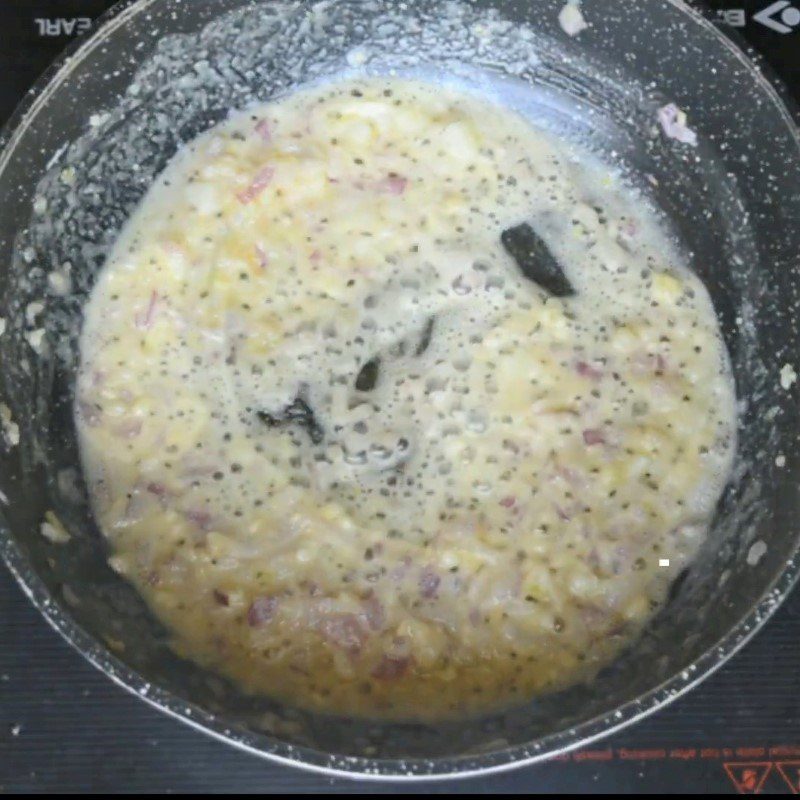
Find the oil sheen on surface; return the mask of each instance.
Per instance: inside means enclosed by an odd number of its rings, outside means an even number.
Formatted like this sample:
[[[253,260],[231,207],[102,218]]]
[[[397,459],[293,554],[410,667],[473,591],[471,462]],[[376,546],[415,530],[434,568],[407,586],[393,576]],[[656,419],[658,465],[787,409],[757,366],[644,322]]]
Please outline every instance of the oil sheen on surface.
[[[183,150],[152,189],[120,238],[87,306],[76,409],[85,468],[98,521],[113,547],[113,566],[132,581],[173,634],[177,651],[253,690],[314,709],[390,718],[433,718],[479,712],[589,679],[636,636],[699,547],[727,476],[735,441],[735,403],[727,359],[707,293],[683,264],[643,199],[614,172],[538,130],[515,113],[453,88],[393,78],[323,85],[236,115]],[[559,299],[526,277],[501,243],[502,232],[528,222],[562,266],[576,293]]]

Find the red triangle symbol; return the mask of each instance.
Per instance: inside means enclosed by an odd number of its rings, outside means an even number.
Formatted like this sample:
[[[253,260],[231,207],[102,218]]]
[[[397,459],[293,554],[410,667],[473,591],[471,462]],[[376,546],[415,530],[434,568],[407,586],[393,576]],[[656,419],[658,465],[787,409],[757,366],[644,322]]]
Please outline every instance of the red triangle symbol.
[[[729,777],[740,794],[759,794],[773,766],[771,762],[726,762],[724,767]]]
[[[791,790],[795,794],[800,794],[800,761],[785,761],[781,762],[776,762],[776,766],[781,775]]]

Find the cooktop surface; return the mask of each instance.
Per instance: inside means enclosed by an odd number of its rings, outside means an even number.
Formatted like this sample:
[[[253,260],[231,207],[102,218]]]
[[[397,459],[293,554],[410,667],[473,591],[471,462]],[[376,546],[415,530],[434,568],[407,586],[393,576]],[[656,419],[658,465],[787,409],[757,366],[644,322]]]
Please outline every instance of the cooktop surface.
[[[0,792],[29,791],[364,792],[408,791],[408,784],[364,783],[328,778],[273,764],[239,752],[155,711],[117,686],[83,660],[38,615],[4,568],[0,572]],[[707,792],[800,794],[800,592],[795,592],[755,640],[700,687],[642,722],[591,747],[543,764],[488,778],[415,785],[414,792]],[[29,86],[66,44],[92,30],[96,17],[113,4],[110,0],[5,0],[0,8],[0,119],[5,120]],[[754,48],[800,102],[800,0],[725,0],[695,4],[746,49]]]

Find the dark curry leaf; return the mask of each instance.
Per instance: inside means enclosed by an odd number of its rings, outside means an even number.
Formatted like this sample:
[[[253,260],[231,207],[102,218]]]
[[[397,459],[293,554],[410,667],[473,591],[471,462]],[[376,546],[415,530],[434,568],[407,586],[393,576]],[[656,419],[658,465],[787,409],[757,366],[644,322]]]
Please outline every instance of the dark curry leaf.
[[[298,396],[293,402],[277,413],[262,411],[257,412],[259,419],[270,427],[280,427],[290,425],[297,425],[307,431],[312,443],[317,444],[321,443],[324,437],[324,431],[317,421],[313,411],[306,401]]]
[[[575,291],[560,265],[547,246],[529,224],[523,223],[503,232],[501,236],[503,247],[516,262],[525,277],[536,283],[556,297],[565,297],[574,295]]]

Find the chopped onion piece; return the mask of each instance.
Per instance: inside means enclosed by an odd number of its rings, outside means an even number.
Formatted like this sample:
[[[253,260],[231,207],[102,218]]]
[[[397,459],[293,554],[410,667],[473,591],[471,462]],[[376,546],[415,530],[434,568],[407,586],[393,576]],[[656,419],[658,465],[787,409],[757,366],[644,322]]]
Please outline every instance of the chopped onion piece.
[[[658,110],[658,121],[664,133],[667,137],[692,146],[697,146],[697,133],[686,126],[687,116],[677,105],[671,103],[663,107]]]

